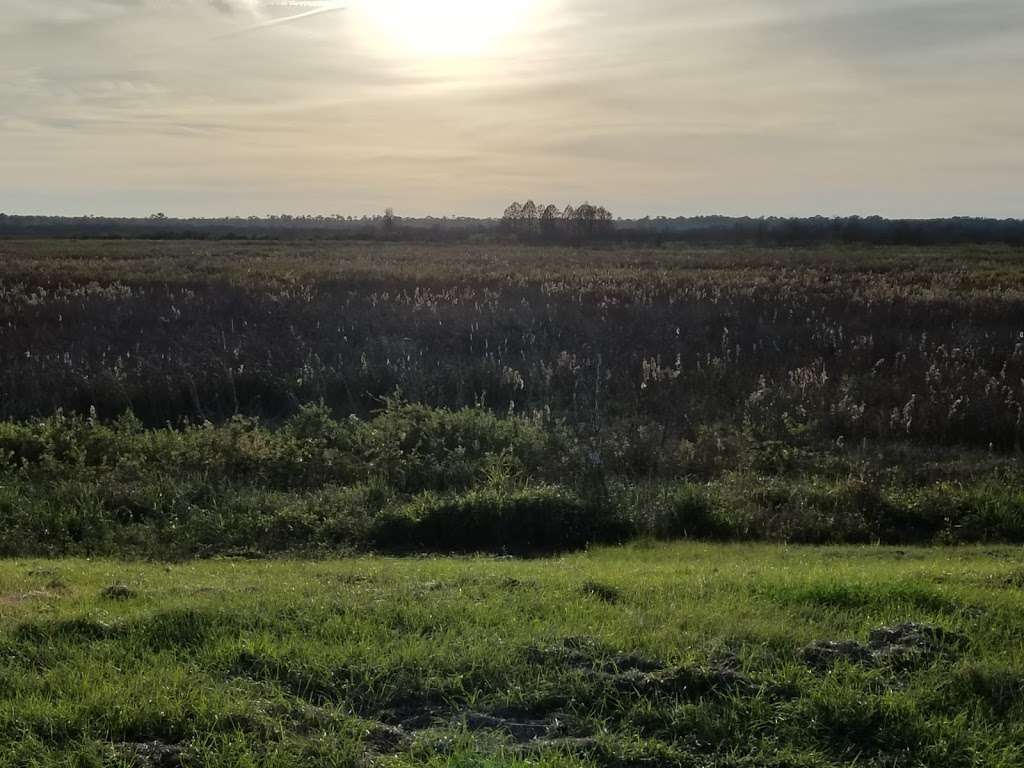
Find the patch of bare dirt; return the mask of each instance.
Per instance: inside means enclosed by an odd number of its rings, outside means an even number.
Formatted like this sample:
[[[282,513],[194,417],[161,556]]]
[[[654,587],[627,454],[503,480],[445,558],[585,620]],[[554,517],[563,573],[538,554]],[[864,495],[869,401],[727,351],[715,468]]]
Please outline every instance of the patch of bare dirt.
[[[621,693],[643,696],[670,694],[697,698],[707,695],[756,695],[762,688],[729,665],[687,666],[670,666],[660,660],[650,659],[634,653],[608,653],[592,638],[569,637],[554,646],[529,648],[527,655],[532,664],[556,665],[581,671],[595,683],[610,687]]]
[[[159,741],[128,743],[114,745],[116,752],[132,761],[133,768],[183,768],[183,750],[180,745],[170,744]]]
[[[909,622],[901,624],[877,628],[870,632],[868,643],[864,644],[854,640],[831,641],[823,640],[814,642],[803,649],[801,655],[806,665],[819,670],[827,669],[841,661],[868,666],[883,666],[901,668],[909,668],[928,664],[940,659],[950,657],[963,648],[966,642],[964,637],[937,626]]]

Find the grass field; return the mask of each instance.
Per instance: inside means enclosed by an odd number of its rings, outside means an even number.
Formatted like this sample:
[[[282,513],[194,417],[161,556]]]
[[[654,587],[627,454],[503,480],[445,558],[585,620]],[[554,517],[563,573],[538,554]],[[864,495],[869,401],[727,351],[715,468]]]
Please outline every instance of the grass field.
[[[0,768],[252,768],[296,766],[523,766],[803,768],[1015,768],[1024,764],[1024,553],[1006,545],[1024,542],[1024,259],[1012,248],[576,249],[500,245],[0,241],[0,558],[0,718]]]
[[[639,537],[777,541],[793,543],[1024,543],[1024,325],[1024,264],[1020,250],[1008,247],[614,248],[471,244],[0,240],[0,530],[0,555],[188,558],[214,555],[352,552],[523,552],[547,539],[550,550]]]
[[[627,546],[541,560],[371,557],[317,561],[209,561],[172,565],[73,560],[0,562],[0,764],[7,766],[414,766],[969,766],[1007,768],[1024,765],[1024,551],[1005,548],[796,548],[691,544]],[[907,622],[922,624],[884,637],[871,631]],[[806,648],[818,640],[858,644]]]

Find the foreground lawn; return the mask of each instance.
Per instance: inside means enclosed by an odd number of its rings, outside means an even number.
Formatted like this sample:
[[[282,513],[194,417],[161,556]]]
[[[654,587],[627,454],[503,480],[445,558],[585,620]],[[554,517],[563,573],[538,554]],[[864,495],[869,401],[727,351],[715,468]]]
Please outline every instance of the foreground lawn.
[[[367,557],[332,561],[212,561],[169,566],[108,561],[7,561],[0,563],[0,766],[408,766],[1024,766],[1024,551],[1013,549],[794,548],[681,544],[616,548],[544,560]],[[851,644],[807,647],[816,641],[845,641]],[[923,625],[871,634],[909,622]]]

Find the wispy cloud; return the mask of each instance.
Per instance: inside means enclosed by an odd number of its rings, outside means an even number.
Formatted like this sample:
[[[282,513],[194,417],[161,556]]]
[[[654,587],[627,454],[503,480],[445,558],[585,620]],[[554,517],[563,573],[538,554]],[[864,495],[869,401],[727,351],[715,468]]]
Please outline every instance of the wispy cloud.
[[[0,210],[45,200],[61,211],[95,210],[95,200],[107,201],[111,212],[219,213],[276,210],[368,210],[383,201],[410,212],[492,213],[507,197],[598,198],[621,213],[708,211],[743,213],[875,212],[894,214],[1019,213],[1019,175],[1024,172],[1024,107],[1015,96],[1024,90],[1024,4],[1017,0],[615,0],[537,0],[529,25],[508,34],[501,48],[464,60],[426,59],[381,43],[382,30],[365,25],[367,1],[303,2],[246,0],[5,0],[0,35]]]
[[[312,7],[308,7],[315,4],[305,3],[300,6],[288,6],[293,11],[299,7],[307,7],[307,10],[282,16],[276,16],[228,33],[224,36],[249,34],[277,26],[299,22],[321,14],[337,12],[346,10],[345,5],[340,3],[319,3]]]

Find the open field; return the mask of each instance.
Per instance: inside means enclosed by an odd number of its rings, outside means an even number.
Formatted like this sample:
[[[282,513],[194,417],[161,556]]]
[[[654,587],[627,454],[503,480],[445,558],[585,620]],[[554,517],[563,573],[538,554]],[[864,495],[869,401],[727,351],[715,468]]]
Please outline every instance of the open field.
[[[1024,262],[1013,249],[575,249],[450,245],[0,241],[0,557],[0,699],[0,765],[207,768],[286,766],[676,766],[906,768],[1024,766],[1024,552],[1004,545],[1023,542]]]
[[[523,552],[637,538],[756,539],[808,543],[1024,542],[1024,475],[1019,458],[1024,422],[1024,260],[1020,250],[1002,247],[761,249],[580,249],[483,244],[467,245],[92,241],[0,241],[0,478],[0,554],[184,558],[219,554],[346,551]]]
[[[7,766],[403,766],[831,766],[1016,768],[1024,763],[1024,556],[1016,549],[795,548],[690,544],[620,547],[543,560],[366,557],[323,561],[209,561],[170,566],[75,560],[0,562],[0,764]],[[928,625],[885,636],[870,631],[907,622]],[[821,640],[857,640],[849,646],[804,649]]]
[[[148,426],[186,418],[217,421],[239,413],[276,419],[295,413],[300,404],[322,400],[337,413],[367,415],[398,389],[410,401],[455,409],[481,403],[499,413],[544,410],[600,432],[636,419],[673,438],[696,435],[702,427],[749,425],[765,435],[784,439],[803,431],[828,440],[900,440],[1008,451],[1021,447],[1024,367],[1024,259],[1012,248],[630,249],[599,250],[479,245],[0,241],[0,417],[20,418],[71,409],[113,418],[129,408]]]

